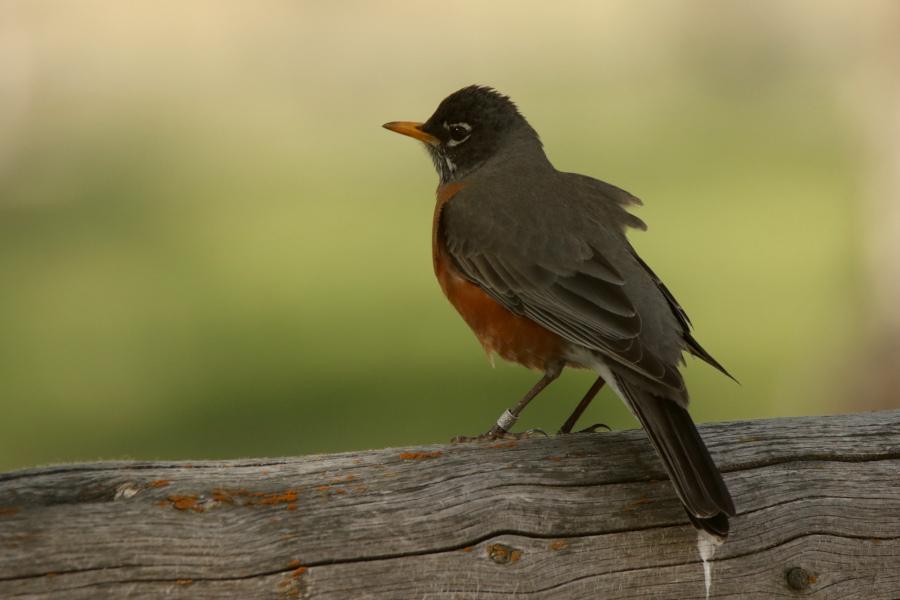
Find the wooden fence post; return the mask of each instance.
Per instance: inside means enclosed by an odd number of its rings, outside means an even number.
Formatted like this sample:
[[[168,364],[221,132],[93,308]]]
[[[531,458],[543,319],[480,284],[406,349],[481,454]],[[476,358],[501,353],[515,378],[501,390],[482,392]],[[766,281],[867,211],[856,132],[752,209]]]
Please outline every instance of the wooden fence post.
[[[268,598],[458,600],[529,598],[562,600],[578,598],[707,598],[697,539],[643,431],[624,431],[539,438],[527,441],[388,449],[331,455],[259,460],[71,464],[0,474],[0,598],[264,599]],[[711,560],[709,598],[862,598],[874,600],[900,597],[900,410],[873,413],[706,424],[700,429],[738,505],[729,538]]]

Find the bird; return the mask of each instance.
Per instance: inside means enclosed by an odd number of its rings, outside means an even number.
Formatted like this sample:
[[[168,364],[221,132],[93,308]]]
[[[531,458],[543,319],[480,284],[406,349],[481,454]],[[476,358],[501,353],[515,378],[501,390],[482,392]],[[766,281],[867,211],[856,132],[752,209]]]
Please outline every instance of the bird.
[[[538,134],[510,98],[490,87],[471,84],[447,96],[426,122],[394,121],[382,127],[423,142],[439,176],[432,227],[432,255],[434,271],[444,295],[467,323],[491,359],[493,355],[544,374],[537,384],[483,436],[454,438],[458,442],[529,437],[534,432],[508,433],[522,409],[566,368],[593,370],[599,376],[558,433],[567,434],[603,385],[608,384],[641,424],[658,454],[693,527],[721,543],[727,537],[735,506],[722,477],[687,410],[690,397],[680,370],[686,352],[732,377],[693,337],[691,320],[661,280],[633,248],[626,235],[629,229],[647,230],[644,222],[626,209],[643,203],[622,189],[586,175],[558,171],[547,158]]]

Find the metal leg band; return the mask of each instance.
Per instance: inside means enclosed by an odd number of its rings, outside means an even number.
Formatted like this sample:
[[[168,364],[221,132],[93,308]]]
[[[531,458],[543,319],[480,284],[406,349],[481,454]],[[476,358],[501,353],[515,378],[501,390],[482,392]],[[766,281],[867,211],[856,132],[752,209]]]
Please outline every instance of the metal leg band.
[[[508,408],[501,416],[497,421],[497,425],[501,431],[506,432],[515,424],[519,417],[513,415]]]

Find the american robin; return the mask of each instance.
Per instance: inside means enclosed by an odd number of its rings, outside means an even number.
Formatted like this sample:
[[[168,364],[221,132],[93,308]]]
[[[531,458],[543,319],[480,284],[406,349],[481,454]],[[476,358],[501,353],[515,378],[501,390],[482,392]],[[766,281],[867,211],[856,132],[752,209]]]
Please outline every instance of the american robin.
[[[567,433],[605,382],[610,385],[643,426],[658,453],[693,526],[724,540],[736,509],[724,482],[686,409],[690,398],[678,368],[685,350],[731,377],[693,338],[689,318],[666,287],[635,251],[625,236],[628,228],[646,229],[646,225],[625,208],[642,202],[622,189],[584,175],[557,171],[545,155],[538,135],[509,98],[488,87],[470,86],[449,95],[425,123],[391,122],[383,127],[424,142],[440,178],[433,221],[432,254],[435,273],[443,292],[476,335],[486,352],[545,374],[513,410],[507,410],[492,429],[478,438],[457,438],[465,441],[517,437],[507,432],[524,406],[567,367],[595,370],[600,376],[559,432]]]

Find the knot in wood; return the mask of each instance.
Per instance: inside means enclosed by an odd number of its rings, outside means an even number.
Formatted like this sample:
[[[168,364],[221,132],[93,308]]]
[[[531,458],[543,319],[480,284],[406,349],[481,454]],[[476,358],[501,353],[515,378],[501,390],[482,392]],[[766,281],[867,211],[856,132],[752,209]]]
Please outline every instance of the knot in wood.
[[[523,551],[502,543],[487,545],[486,550],[491,559],[498,564],[507,564],[517,562],[521,556]]]
[[[817,576],[800,567],[793,567],[787,571],[786,575],[785,575],[788,586],[792,589],[798,591],[804,591],[812,584],[816,582]]]

